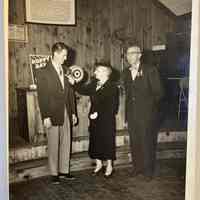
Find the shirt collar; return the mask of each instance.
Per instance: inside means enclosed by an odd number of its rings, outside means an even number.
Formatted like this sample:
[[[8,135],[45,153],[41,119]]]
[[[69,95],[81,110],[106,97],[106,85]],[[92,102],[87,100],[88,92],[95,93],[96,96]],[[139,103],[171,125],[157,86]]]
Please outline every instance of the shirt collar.
[[[140,62],[139,61],[136,65],[129,67],[130,72],[131,71],[134,70],[138,71],[139,69]]]
[[[54,67],[56,70],[57,71],[58,71],[63,68],[62,67],[61,65],[57,65],[57,63],[55,63],[52,59],[52,63]]]

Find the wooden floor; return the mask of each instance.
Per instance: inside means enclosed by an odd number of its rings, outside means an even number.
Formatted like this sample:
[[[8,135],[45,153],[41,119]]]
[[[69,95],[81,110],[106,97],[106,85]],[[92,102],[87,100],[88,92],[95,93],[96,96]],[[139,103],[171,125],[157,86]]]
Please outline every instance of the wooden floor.
[[[184,200],[184,190],[185,182],[184,178],[185,170],[185,160],[162,160],[157,163],[156,171],[154,179],[148,183],[142,175],[135,177],[131,176],[132,168],[130,165],[119,168],[116,169],[112,178],[106,180],[103,176],[93,177],[91,175],[91,170],[87,170],[73,173],[77,178],[72,181],[64,181],[59,185],[52,185],[49,177],[44,177],[19,183],[11,184],[10,187],[10,200]]]

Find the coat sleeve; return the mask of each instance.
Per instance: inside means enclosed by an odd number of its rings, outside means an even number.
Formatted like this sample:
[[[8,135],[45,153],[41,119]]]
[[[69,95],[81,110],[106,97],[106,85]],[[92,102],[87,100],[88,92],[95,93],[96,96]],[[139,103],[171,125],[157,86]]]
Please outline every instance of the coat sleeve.
[[[123,88],[125,95],[124,94],[125,102],[125,124],[127,122],[127,118],[128,108],[127,103],[128,105],[128,86],[127,75],[128,73],[126,69],[124,72],[123,70],[122,77],[122,82]]]
[[[44,71],[41,70],[36,73],[37,85],[38,101],[41,114],[43,121],[45,117],[46,118],[51,117],[51,111],[49,105],[50,102],[49,101],[50,90],[49,89],[48,80],[46,75]]]
[[[90,82],[86,84],[84,83],[80,83],[76,84],[73,86],[74,88],[79,94],[87,96],[91,96],[95,91],[96,87],[96,80],[94,80],[90,81]]]
[[[66,80],[65,85],[67,93],[66,97],[66,101],[67,109],[69,113],[70,117],[73,114],[77,115],[77,109],[76,98],[74,89],[72,85],[71,86],[67,79],[66,78]]]
[[[163,86],[161,82],[160,77],[158,70],[154,67],[149,71],[149,79],[151,91],[154,97],[155,102],[158,103],[159,103],[159,101],[163,98],[164,94],[164,91]]]

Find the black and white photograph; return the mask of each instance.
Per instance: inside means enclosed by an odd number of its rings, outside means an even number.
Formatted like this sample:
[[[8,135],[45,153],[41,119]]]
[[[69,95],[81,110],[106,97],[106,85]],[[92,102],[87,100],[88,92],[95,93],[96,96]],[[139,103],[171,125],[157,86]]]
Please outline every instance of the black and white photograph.
[[[2,3],[2,21],[3,37],[1,48],[3,50],[1,62],[2,68],[2,105],[0,109],[2,116],[2,149],[3,155],[2,176],[8,179],[1,187],[5,194],[1,199],[10,200],[127,200],[200,200],[200,161],[199,156],[200,149],[199,126],[200,84],[199,78],[200,54],[200,0],[42,0],[38,1],[28,0],[10,0]]]

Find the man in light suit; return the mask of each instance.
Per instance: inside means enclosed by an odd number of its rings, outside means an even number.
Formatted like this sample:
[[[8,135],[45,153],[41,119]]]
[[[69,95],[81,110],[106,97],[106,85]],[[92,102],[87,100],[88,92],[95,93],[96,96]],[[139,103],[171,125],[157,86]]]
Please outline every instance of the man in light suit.
[[[70,84],[71,78],[64,75],[62,66],[64,62],[67,58],[68,48],[64,43],[59,42],[54,44],[52,48],[52,57],[46,65],[46,66],[36,71],[36,75],[39,106],[44,126],[47,132],[48,142],[48,158],[49,166],[53,184],[60,184],[60,178],[71,179],[75,178],[70,174],[70,164],[71,142],[71,138],[72,125],[76,124],[77,120],[76,113],[76,104],[75,99],[74,92]]]
[[[143,174],[147,180],[151,180],[154,173],[156,156],[156,149],[158,126],[158,113],[159,103],[163,95],[163,90],[160,79],[158,71],[151,63],[145,61],[139,46],[133,46],[128,47],[126,52],[127,60],[129,64],[129,68],[126,68],[123,73],[123,77],[126,96],[126,100],[125,101],[126,105],[125,110],[126,116],[126,120],[128,123],[128,130],[130,137],[130,145],[132,156],[133,167],[134,167],[133,175]]]

